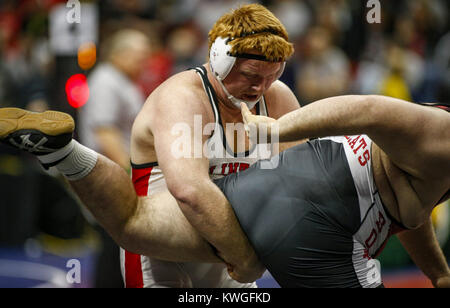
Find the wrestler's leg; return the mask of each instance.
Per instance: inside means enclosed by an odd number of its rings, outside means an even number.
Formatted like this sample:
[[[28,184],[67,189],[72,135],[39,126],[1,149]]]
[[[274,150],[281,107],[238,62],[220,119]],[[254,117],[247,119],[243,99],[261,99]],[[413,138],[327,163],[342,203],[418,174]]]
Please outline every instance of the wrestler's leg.
[[[198,234],[187,221],[178,206],[174,198],[167,192],[147,198],[138,198],[127,173],[119,166],[107,158],[83,146],[71,138],[74,127],[73,119],[69,115],[57,112],[33,113],[15,108],[2,108],[0,112],[0,141],[7,144],[36,155],[44,167],[55,166],[66,178],[83,203],[118,244],[129,251],[171,261],[185,262],[190,261],[201,261],[216,262],[220,261],[214,255],[211,248]]]
[[[120,246],[128,251],[167,261],[180,262],[220,262],[207,242],[203,240],[189,223],[181,211],[176,201],[168,191],[152,195],[151,197],[141,197],[137,198],[134,189],[128,176],[122,168],[107,158],[100,155],[98,159],[97,164],[90,174],[81,180],[77,181],[70,181],[70,184],[83,202]]]
[[[78,180],[73,181],[68,179],[70,185],[83,203],[107,232],[117,241],[120,241],[121,235],[125,226],[137,209],[138,199],[128,175],[121,167],[102,155],[98,155],[95,167],[91,171],[88,175]]]

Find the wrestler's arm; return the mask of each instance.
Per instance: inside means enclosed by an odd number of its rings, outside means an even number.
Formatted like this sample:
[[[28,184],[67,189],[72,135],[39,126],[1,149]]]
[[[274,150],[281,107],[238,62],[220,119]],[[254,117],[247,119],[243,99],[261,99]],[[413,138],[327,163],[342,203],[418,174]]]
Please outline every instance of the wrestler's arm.
[[[274,82],[270,88],[265,95],[266,100],[267,104],[268,112],[269,117],[267,118],[269,121],[273,120],[278,119],[283,116],[300,108],[301,107],[295,95],[292,91],[287,85],[282,82],[278,80],[279,81]],[[299,144],[305,142],[305,140],[296,140],[291,142],[281,142],[275,145],[274,151],[272,151],[273,156],[277,154],[277,148],[279,153],[289,148]]]
[[[236,280],[244,282],[253,281],[260,277],[264,270],[248,240],[243,232],[227,199],[217,186],[209,178],[209,160],[203,156],[203,146],[209,136],[203,134],[203,126],[214,120],[207,112],[209,106],[202,103],[191,89],[178,86],[176,92],[161,90],[152,97],[151,109],[148,113],[148,130],[152,132],[154,137],[154,143],[159,164],[164,174],[168,188],[177,201],[181,210],[188,220],[204,239],[216,248],[220,257],[235,270],[231,275]],[[190,148],[187,153],[188,157],[177,157],[177,153],[174,153],[174,144],[180,144],[180,140],[189,144]],[[175,127],[187,129],[183,132],[173,133]],[[201,123],[195,123],[195,115]]]
[[[290,141],[314,137],[338,136],[345,135],[367,134],[388,155],[391,160],[403,170],[414,176],[421,177],[425,171],[432,175],[435,171],[442,171],[442,165],[438,162],[445,162],[448,157],[448,151],[450,147],[450,118],[447,113],[436,108],[426,107],[389,97],[373,95],[364,96],[360,95],[353,96],[343,96],[328,98],[315,102],[284,116],[276,121],[280,129],[279,136],[280,141]],[[415,155],[411,155],[411,148],[415,150]],[[434,168],[429,167],[432,160]]]
[[[414,189],[419,190],[421,198],[427,190],[427,186],[434,182],[434,189],[441,190],[443,194],[448,190],[450,167],[448,160],[450,149],[450,115],[441,109],[422,106],[397,99],[389,97],[375,95],[363,96],[356,95],[327,98],[313,103],[282,117],[269,127],[279,127],[279,140],[288,141],[310,137],[318,137],[367,134],[374,142],[377,150],[381,149],[381,157],[384,161],[384,166],[394,166],[398,168],[390,168],[390,172],[400,172],[408,175],[409,181],[403,176],[403,186],[413,185]],[[436,204],[442,196],[436,194],[429,199],[420,199],[419,195],[411,193],[406,195],[396,195],[399,204],[413,204],[415,209],[399,214],[404,224],[412,228],[420,225],[431,206]],[[249,114],[248,110],[244,110],[243,115],[247,123],[254,122],[258,125],[259,118]],[[427,203],[427,207],[422,206]]]
[[[445,257],[436,238],[432,223],[430,218],[426,223],[416,230],[411,230],[400,233],[397,236],[404,247],[414,262],[431,281],[435,287],[443,287],[450,288],[450,270]]]

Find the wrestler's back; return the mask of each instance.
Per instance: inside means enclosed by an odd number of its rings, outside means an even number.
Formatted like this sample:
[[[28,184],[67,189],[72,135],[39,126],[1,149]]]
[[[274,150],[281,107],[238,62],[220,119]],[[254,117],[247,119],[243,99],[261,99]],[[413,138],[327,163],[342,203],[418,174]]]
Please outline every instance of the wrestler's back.
[[[374,185],[370,163],[370,139],[365,136],[353,136],[316,140],[291,148],[268,161],[261,161],[245,171],[215,181],[228,198],[243,229],[262,262],[283,287],[323,287],[327,286],[352,287],[376,287],[380,284],[367,281],[367,269],[365,256],[375,256],[382,248],[390,233],[391,222],[384,209]],[[356,145],[362,151],[355,153],[349,144]],[[375,238],[372,233],[375,227],[378,231]],[[364,144],[365,148],[358,146]]]

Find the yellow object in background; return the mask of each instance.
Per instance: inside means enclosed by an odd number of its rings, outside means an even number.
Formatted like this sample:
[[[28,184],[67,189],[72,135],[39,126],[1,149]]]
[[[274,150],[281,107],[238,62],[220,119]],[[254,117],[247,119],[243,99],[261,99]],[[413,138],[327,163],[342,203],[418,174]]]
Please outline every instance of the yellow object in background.
[[[449,238],[450,234],[450,200],[438,206],[433,210],[432,215],[432,219],[433,225],[435,229],[437,238],[442,248],[446,244]]]
[[[383,95],[409,101],[413,100],[412,99],[409,88],[406,82],[403,77],[398,74],[393,73],[384,80],[381,91]]]
[[[82,70],[88,70],[94,66],[96,62],[97,54],[96,46],[95,44],[91,42],[86,42],[88,43],[84,43],[79,47],[78,52],[78,64]]]

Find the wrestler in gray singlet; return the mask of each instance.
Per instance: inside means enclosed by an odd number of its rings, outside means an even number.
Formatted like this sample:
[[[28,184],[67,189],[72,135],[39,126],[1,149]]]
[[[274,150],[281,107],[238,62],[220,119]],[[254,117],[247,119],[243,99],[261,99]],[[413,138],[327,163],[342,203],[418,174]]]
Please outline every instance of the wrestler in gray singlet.
[[[398,225],[384,208],[373,180],[371,161],[371,140],[366,136],[354,136],[315,140],[292,148],[273,158],[279,165],[273,169],[263,169],[260,162],[243,171],[215,181],[222,190],[230,202],[242,227],[262,262],[282,287],[382,287],[380,271],[375,266],[372,258],[380,252],[389,236],[398,231]]]

